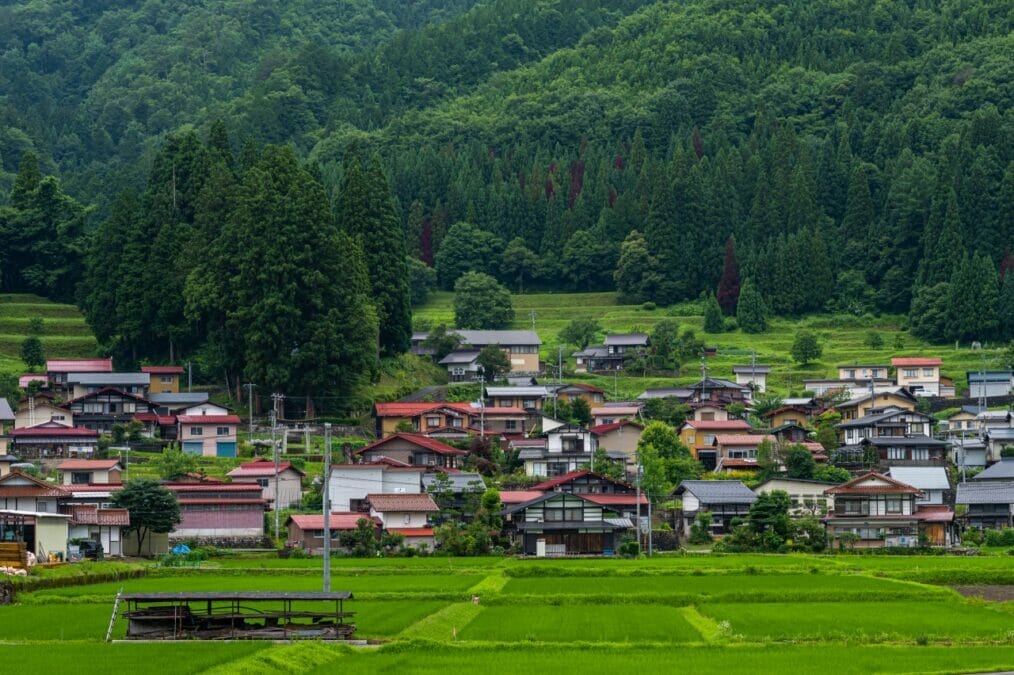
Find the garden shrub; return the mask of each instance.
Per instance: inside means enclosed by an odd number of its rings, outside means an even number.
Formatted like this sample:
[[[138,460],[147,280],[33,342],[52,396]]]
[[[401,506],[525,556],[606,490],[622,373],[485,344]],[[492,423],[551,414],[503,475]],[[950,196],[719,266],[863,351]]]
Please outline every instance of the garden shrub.
[[[984,541],[987,546],[996,547],[1007,547],[1014,546],[1014,528],[1005,528],[997,530],[985,530]]]
[[[710,532],[710,528],[712,521],[712,515],[707,511],[698,513],[691,527],[689,538],[689,542],[693,544],[707,544],[712,542],[713,538]]]

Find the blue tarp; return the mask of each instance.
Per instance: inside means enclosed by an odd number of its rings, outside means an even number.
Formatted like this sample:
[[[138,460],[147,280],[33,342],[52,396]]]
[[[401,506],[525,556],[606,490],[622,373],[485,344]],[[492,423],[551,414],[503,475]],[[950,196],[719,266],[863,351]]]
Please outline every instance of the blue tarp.
[[[184,555],[190,553],[191,549],[187,545],[183,544],[179,544],[174,547],[171,550],[172,553],[178,555]]]

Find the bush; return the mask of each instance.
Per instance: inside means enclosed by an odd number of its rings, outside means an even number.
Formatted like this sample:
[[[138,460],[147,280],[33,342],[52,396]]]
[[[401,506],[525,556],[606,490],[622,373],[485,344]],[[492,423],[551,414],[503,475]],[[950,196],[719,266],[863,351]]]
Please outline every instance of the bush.
[[[630,539],[622,542],[619,548],[619,552],[622,556],[630,558],[637,557],[640,553],[640,544],[635,540]]]
[[[642,304],[642,310],[650,312],[656,310],[657,306],[655,302],[648,301]]]
[[[710,512],[699,512],[696,517],[694,523],[692,524],[688,541],[692,544],[707,544],[712,542],[713,538],[710,532],[710,526],[712,522],[712,518]]]
[[[985,545],[993,547],[1009,547],[1014,546],[1014,528],[1005,528],[997,530],[986,530],[984,538]]]
[[[985,538],[984,533],[980,530],[973,528],[964,531],[961,537],[961,543],[965,546],[976,547],[981,546]]]

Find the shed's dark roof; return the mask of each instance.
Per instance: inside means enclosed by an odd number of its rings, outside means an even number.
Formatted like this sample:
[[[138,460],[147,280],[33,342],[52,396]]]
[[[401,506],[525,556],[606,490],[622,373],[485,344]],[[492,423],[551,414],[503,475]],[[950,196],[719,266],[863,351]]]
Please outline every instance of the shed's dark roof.
[[[972,480],[982,480],[986,481],[993,480],[1001,480],[1005,479],[1014,481],[1014,459],[1003,459],[999,462],[994,464],[978,474]]]
[[[1003,503],[1014,504],[1014,481],[981,481],[979,482],[964,482],[957,485],[956,504],[998,504]]]
[[[683,480],[676,491],[677,495],[688,491],[699,498],[701,502],[708,504],[729,503],[753,503],[758,496],[740,481],[722,480],[707,481],[703,480]]]
[[[248,592],[170,592],[128,593],[119,595],[121,600],[144,601],[192,601],[221,600],[225,601],[240,600],[340,600],[353,599],[351,591],[306,592],[248,591]]]

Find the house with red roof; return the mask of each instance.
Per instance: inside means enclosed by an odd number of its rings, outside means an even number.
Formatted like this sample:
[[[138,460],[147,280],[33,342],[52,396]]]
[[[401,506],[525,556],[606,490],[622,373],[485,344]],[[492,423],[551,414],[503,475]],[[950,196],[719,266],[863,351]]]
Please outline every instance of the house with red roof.
[[[184,453],[205,456],[237,457],[237,430],[241,420],[237,415],[224,414],[188,415],[177,416],[178,436]]]
[[[469,453],[423,435],[400,432],[383,438],[353,452],[363,461],[369,463],[385,457],[398,461],[410,466],[457,468],[460,461]]]
[[[941,396],[941,373],[942,359],[938,358],[914,357],[902,357],[900,358],[892,358],[891,364],[896,370],[896,380],[898,385],[904,387],[917,396]]]
[[[678,429],[681,442],[688,447],[697,459],[701,461],[701,452],[717,463],[713,454],[713,447],[715,439],[719,434],[745,434],[750,432],[752,428],[746,421],[742,420],[708,421],[700,420],[688,420]]]
[[[23,459],[72,457],[92,457],[98,445],[99,433],[92,429],[77,427],[69,427],[54,421],[49,421],[27,428],[16,428],[10,431],[9,436],[12,440],[13,452]]]
[[[393,534],[399,534],[405,537],[404,543],[408,546],[416,546],[425,545],[432,550],[434,544],[433,529],[429,522],[429,517],[440,510],[429,494],[368,494],[366,500],[370,516],[379,519],[386,531]]]
[[[120,556],[124,554],[125,530],[129,529],[130,519],[128,510],[124,508],[104,508],[96,504],[75,504],[61,507],[62,511],[70,516],[68,534],[68,539],[92,539],[98,542],[106,556]]]
[[[420,433],[443,428],[463,429],[469,427],[471,408],[469,403],[399,402],[383,402],[374,404],[374,415],[377,438],[382,438],[404,430]]]
[[[183,540],[191,538],[201,538],[211,540],[240,540],[251,542],[264,537],[264,513],[266,505],[259,485],[246,483],[194,482],[170,482],[163,485],[176,495],[180,508],[181,521],[170,535],[170,540]]]
[[[49,377],[45,374],[40,374],[26,373],[19,376],[18,385],[19,388],[25,390],[32,386],[34,383],[38,383],[39,389],[45,389],[49,387]]]
[[[53,485],[15,469],[0,479],[0,510],[6,510],[32,512],[54,513],[58,512],[58,503],[62,498],[69,497],[69,493],[58,486]]]
[[[597,438],[597,447],[604,450],[611,459],[623,461],[627,466],[636,464],[635,456],[638,442],[644,429],[643,425],[630,420],[621,420],[616,422],[591,427],[589,431]]]
[[[557,388],[555,393],[559,400],[569,403],[578,398],[584,399],[590,408],[602,405],[605,401],[605,391],[598,387],[592,385],[581,383],[570,383]]]
[[[56,466],[62,476],[62,486],[97,484],[118,484],[122,483],[123,468],[118,459],[68,459]]]
[[[260,487],[263,499],[273,508],[276,502],[275,496],[276,478],[276,466],[274,461],[264,458],[258,458],[250,462],[243,463],[238,467],[228,472],[227,476],[231,478],[234,484],[255,484]],[[302,480],[305,476],[304,472],[285,461],[277,464],[278,508],[286,509],[300,502],[302,494]]]
[[[150,376],[150,381],[149,392],[152,394],[176,394],[180,392],[180,380],[185,370],[180,366],[141,366],[140,371]]]
[[[704,452],[699,453],[699,460],[707,470],[723,471],[744,470],[758,470],[762,467],[757,465],[758,448],[767,441],[773,448],[777,442],[775,437],[771,435],[749,434],[718,434],[713,444],[714,450],[712,456]]]
[[[954,515],[949,507],[941,505],[919,506],[917,501],[925,495],[918,488],[876,472],[869,472],[842,485],[826,489],[823,494],[834,497],[834,508],[824,520],[829,539],[841,543],[844,535],[859,537],[848,545],[863,548],[878,548],[888,546],[915,547],[922,539],[947,545],[954,541],[951,534]]]
[[[72,373],[109,373],[113,372],[112,358],[93,358],[91,359],[49,359],[46,363],[46,370],[48,378],[52,386],[59,389],[65,389],[67,385],[67,376]]]
[[[285,525],[288,531],[287,540],[287,547],[301,549],[312,555],[322,554],[324,539],[324,514],[292,514],[286,521]],[[340,546],[339,538],[341,534],[357,530],[359,521],[365,519],[377,530],[380,526],[379,521],[361,512],[332,512],[329,516],[329,527],[332,550],[337,550]]]
[[[55,421],[64,426],[71,427],[75,426],[73,413],[67,409],[56,405],[51,395],[38,393],[19,400],[14,422],[14,428],[29,428],[45,422]]]

